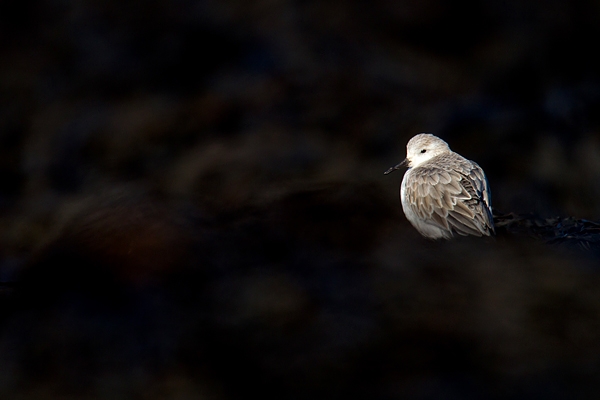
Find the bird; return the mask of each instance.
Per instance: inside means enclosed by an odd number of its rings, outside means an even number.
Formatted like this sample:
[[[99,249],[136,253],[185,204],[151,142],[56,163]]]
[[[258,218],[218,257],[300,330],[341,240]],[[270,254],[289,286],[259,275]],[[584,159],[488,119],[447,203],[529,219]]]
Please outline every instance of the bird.
[[[404,175],[400,188],[400,197],[403,210],[407,219],[422,236],[429,239],[450,239],[456,234],[464,236],[490,236],[495,234],[491,203],[491,194],[488,182],[484,172],[478,164],[452,151],[445,141],[431,134],[421,132],[408,141],[406,159],[384,172],[386,175],[405,166],[409,168]]]

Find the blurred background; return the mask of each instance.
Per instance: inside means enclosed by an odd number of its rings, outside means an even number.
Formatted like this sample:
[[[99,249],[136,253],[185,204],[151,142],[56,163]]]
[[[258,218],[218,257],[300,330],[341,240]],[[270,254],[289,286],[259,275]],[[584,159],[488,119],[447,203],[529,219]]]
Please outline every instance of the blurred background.
[[[521,228],[520,234],[500,229],[496,239],[461,238],[447,242],[426,242],[406,221],[397,198],[402,171],[385,177],[382,172],[404,158],[406,141],[419,132],[432,132],[447,141],[452,149],[480,164],[487,173],[496,211],[600,221],[600,66],[595,41],[600,35],[600,1],[295,0],[113,1],[36,0],[0,3],[0,397],[10,399],[216,399],[275,398],[464,399],[597,398],[600,386],[600,250],[548,244]]]

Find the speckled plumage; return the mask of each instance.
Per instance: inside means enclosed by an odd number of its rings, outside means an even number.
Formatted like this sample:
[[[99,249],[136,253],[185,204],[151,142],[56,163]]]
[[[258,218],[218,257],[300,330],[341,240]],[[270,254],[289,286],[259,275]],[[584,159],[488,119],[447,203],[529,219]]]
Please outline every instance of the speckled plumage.
[[[405,174],[401,185],[400,194],[403,210],[410,223],[424,236],[431,239],[450,238],[455,234],[463,235],[488,236],[494,233],[494,229],[489,186],[483,170],[475,163],[450,150],[446,142],[430,134],[418,134],[407,143],[407,157],[405,161],[389,169],[386,174],[406,164],[409,168]]]

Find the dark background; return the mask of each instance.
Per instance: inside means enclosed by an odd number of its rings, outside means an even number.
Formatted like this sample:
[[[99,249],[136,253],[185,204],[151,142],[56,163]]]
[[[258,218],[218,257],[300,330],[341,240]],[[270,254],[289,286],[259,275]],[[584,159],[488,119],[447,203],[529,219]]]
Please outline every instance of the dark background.
[[[516,233],[500,228],[497,239],[461,238],[446,242],[427,242],[406,222],[397,198],[402,171],[385,177],[382,172],[404,158],[406,141],[420,131],[442,136],[454,150],[479,163],[489,176],[495,210],[537,215],[527,227],[554,216],[600,220],[600,192],[600,1],[351,0],[59,1],[1,2],[0,8],[0,397],[10,399],[220,399],[273,398],[464,399],[596,398],[600,390],[600,256],[597,246],[549,245],[525,228]]]

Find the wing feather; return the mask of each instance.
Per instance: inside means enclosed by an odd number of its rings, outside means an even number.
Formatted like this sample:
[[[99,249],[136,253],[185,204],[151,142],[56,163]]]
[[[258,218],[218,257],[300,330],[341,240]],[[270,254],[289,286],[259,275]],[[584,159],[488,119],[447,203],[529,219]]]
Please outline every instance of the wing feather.
[[[450,235],[454,232],[461,235],[471,235],[480,236],[494,233],[489,186],[483,170],[475,163],[465,159],[455,153],[435,157],[429,162],[410,170],[410,180],[405,187],[405,195],[412,210],[420,219],[445,231]]]

